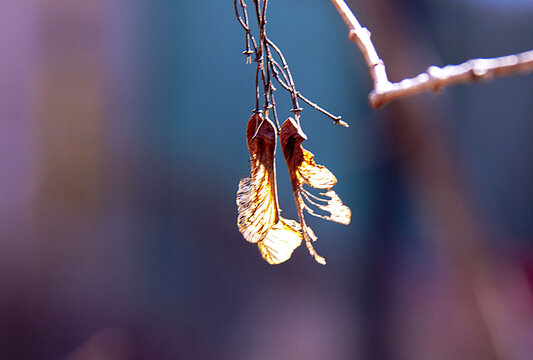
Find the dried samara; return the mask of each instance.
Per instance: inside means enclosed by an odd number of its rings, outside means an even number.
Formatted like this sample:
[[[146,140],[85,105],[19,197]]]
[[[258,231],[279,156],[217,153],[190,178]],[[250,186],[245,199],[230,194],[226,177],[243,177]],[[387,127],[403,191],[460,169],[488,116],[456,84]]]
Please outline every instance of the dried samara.
[[[249,118],[246,134],[251,163],[251,175],[240,180],[237,196],[238,216],[238,228],[246,240],[252,243],[257,243],[260,251],[264,259],[271,264],[278,264],[287,260],[291,257],[293,250],[301,244],[302,237],[300,224],[293,220],[288,220],[281,217],[278,203],[275,167],[276,134],[272,122],[258,113]]]
[[[307,139],[301,129],[298,121],[291,118],[287,119],[281,127],[280,134],[281,145],[288,169],[300,222],[281,218],[278,200],[275,169],[276,134],[273,123],[267,118],[256,112],[249,120],[246,135],[251,162],[251,175],[240,180],[237,196],[238,216],[238,228],[246,240],[252,243],[257,243],[263,257],[269,264],[279,264],[289,259],[294,251],[304,240],[311,255],[321,264],[325,264],[326,260],[316,252],[311,243],[318,238],[306,223],[304,217],[304,210],[314,216],[347,225],[351,218],[350,209],[344,205],[336,193],[331,189],[337,181],[334,175],[326,168],[315,163],[313,154],[302,147],[302,142]],[[325,191],[318,196],[305,189],[304,185]],[[313,207],[324,213],[316,212]]]

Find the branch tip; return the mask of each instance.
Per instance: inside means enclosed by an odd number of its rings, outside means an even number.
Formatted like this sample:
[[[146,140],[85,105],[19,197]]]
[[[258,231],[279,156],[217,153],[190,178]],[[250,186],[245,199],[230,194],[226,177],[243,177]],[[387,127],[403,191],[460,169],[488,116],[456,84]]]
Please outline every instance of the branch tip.
[[[448,65],[442,68],[435,66],[429,67],[426,71],[413,78],[407,78],[399,82],[393,83],[388,80],[385,64],[379,56],[371,40],[371,32],[366,28],[361,26],[357,19],[344,0],[331,0],[347,25],[349,31],[348,36],[350,40],[356,43],[364,58],[375,86],[369,95],[370,106],[375,109],[383,106],[390,101],[429,91],[438,92],[448,86],[482,80],[490,80],[494,78],[516,74],[525,74],[533,72],[533,50],[528,51],[517,54],[487,59],[472,59],[458,65]]]
[[[344,121],[340,119],[339,119],[335,121],[334,120],[335,125],[340,125],[344,127],[349,128],[349,124]]]

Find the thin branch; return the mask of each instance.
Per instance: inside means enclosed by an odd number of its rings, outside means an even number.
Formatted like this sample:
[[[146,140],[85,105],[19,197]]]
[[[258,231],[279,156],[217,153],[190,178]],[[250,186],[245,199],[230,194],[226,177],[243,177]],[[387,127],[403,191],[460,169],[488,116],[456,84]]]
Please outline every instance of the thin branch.
[[[332,119],[335,124],[341,125],[345,127],[349,127],[348,123],[342,120],[342,117],[334,115],[308,99],[299,92],[291,88],[287,83],[289,82],[286,75],[280,65],[276,61],[272,60],[271,65],[273,76],[284,89],[299,98],[310,106],[314,109],[322,113]],[[299,113],[301,109],[294,109],[290,111]],[[283,81],[280,77],[280,73],[283,77]]]
[[[274,87],[270,93],[270,99],[272,106],[272,111],[275,122],[277,129],[280,129],[280,125],[279,120],[277,114],[276,101],[275,103],[274,93],[275,89]]]
[[[341,125],[348,128],[350,126],[345,121],[341,120],[343,118],[340,116],[336,116],[330,113],[315,103],[314,103],[305,97],[299,92],[296,93],[299,98],[310,106],[314,109],[322,113],[332,119],[335,124]]]
[[[344,0],[331,0],[342,17],[349,29],[349,39],[356,43],[363,55],[374,83],[374,88],[369,95],[370,105],[374,108],[382,107],[391,101],[428,91],[437,92],[448,86],[463,83],[469,83],[481,80],[490,80],[495,77],[501,77],[520,73],[525,74],[533,71],[533,50],[513,55],[487,59],[472,59],[458,65],[448,65],[442,68],[435,66],[429,67],[426,71],[413,78],[405,79],[399,82],[390,82],[388,78],[385,65],[379,56],[371,40],[371,33],[365,28],[361,26],[357,19]]]
[[[243,18],[240,16],[237,4],[237,0],[234,0],[234,8],[236,16],[239,22],[245,31],[245,51],[242,53],[246,55],[246,64],[252,64],[251,55],[257,52],[257,46],[255,40],[251,34],[251,30],[249,26],[248,16],[246,9],[247,5],[245,4],[244,0],[239,0],[240,7],[243,14]],[[252,51],[250,48],[250,42],[252,45],[254,50]]]
[[[491,80],[495,77],[501,77],[521,73],[525,73],[533,71],[533,50],[522,53],[489,59],[473,59],[458,65],[448,65],[442,68],[435,66],[431,66],[423,73],[413,78],[403,80],[396,83],[391,83],[389,88],[384,91],[379,92],[374,89],[371,93],[369,97],[373,107],[380,107],[393,100],[427,91],[437,92],[447,86],[484,80]]]
[[[246,63],[252,63],[251,55],[255,54],[256,70],[255,82],[256,98],[256,103],[253,113],[264,112],[267,114],[271,111],[275,120],[276,132],[280,129],[276,108],[276,104],[274,96],[276,89],[272,83],[272,78],[275,78],[282,87],[290,93],[293,106],[291,110],[294,114],[294,118],[299,122],[299,114],[303,109],[299,107],[298,99],[302,100],[318,111],[331,118],[335,124],[340,124],[347,127],[348,125],[342,120],[340,116],[335,116],[309,100],[299,93],[296,89],[293,78],[288,65],[280,49],[268,38],[266,28],[267,21],[266,16],[268,4],[268,0],[253,0],[255,15],[258,26],[259,41],[257,43],[251,31],[245,0],[234,0],[234,9],[236,17],[245,32],[245,47]],[[261,83],[263,88],[264,102],[262,109],[260,109]],[[273,59],[276,54],[281,61],[281,65]]]
[[[297,93],[292,75],[288,65],[283,54],[276,44],[269,39],[267,39],[268,48],[272,47],[279,57],[283,65],[283,68],[279,68],[285,79],[289,80],[288,81],[287,85],[289,85],[293,104],[293,108],[291,111],[298,114],[302,110],[299,106],[296,93]],[[273,61],[271,54],[270,56],[270,60]]]

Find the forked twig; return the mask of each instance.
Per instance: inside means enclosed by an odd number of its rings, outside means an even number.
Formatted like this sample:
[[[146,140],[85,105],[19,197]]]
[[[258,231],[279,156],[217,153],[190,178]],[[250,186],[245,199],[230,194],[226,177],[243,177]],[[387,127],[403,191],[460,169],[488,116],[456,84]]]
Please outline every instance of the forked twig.
[[[298,105],[297,97],[299,98],[313,108],[318,111],[331,118],[335,124],[339,124],[345,127],[350,127],[347,123],[341,120],[341,116],[336,116],[327,111],[315,103],[309,100],[296,90],[292,76],[289,68],[283,54],[276,44],[269,40],[268,41],[269,46],[273,48],[275,52],[279,57],[283,65],[283,67],[271,57],[270,62],[272,69],[273,75],[280,85],[286,90],[290,92],[293,99],[294,108],[291,111],[298,114],[302,109]],[[283,81],[279,76],[281,73]]]
[[[364,57],[375,86],[369,95],[370,105],[374,108],[379,108],[391,101],[428,91],[438,92],[447,86],[483,80],[490,80],[495,77],[501,77],[521,73],[525,74],[533,71],[533,50],[528,51],[513,55],[486,59],[472,59],[458,65],[448,65],[444,67],[431,66],[426,71],[412,78],[407,78],[398,82],[390,82],[387,75],[385,64],[380,58],[371,40],[371,34],[366,28],[361,26],[359,22],[344,0],[331,0],[342,17],[349,29],[349,39],[356,43]]]
[[[312,102],[297,91],[291,72],[283,54],[279,48],[268,38],[266,30],[266,15],[268,4],[268,0],[253,0],[255,11],[255,15],[259,31],[259,40],[257,43],[252,33],[248,18],[246,0],[234,0],[234,6],[235,14],[240,24],[243,28],[245,32],[245,48],[246,62],[251,64],[252,60],[251,55],[256,55],[253,61],[257,63],[256,76],[256,105],[253,113],[272,111],[275,121],[276,131],[279,131],[279,122],[277,118],[276,104],[273,93],[276,89],[272,83],[272,77],[281,85],[281,87],[290,93],[293,107],[291,110],[295,115],[294,117],[299,121],[299,114],[303,109],[299,107],[298,99],[300,99],[316,110],[331,118],[335,124],[340,124],[347,127],[349,125],[341,120],[341,116],[336,116],[325,110],[318,105]],[[261,111],[260,106],[260,81],[263,86],[264,103]],[[281,66],[274,58],[275,54],[281,62]]]

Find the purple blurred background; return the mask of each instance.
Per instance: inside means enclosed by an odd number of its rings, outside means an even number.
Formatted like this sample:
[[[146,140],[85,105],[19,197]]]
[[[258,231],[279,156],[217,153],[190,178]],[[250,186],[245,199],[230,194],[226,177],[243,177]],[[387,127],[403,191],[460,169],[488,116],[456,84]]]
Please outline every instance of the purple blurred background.
[[[133,359],[286,359],[443,360],[492,359],[529,360],[533,353],[533,75],[450,88],[440,95],[425,94],[373,111],[366,105],[371,81],[356,46],[347,40],[347,28],[328,0],[270,1],[268,32],[285,53],[300,92],[350,122],[350,129],[332,126],[330,121],[307,107],[301,122],[309,139],[306,147],[339,178],[336,191],[354,213],[350,227],[310,220],[318,237],[317,250],[329,260],[326,268],[315,263],[302,246],[288,263],[269,267],[237,231],[235,196],[238,180],[249,171],[244,131],[254,103],[254,66],[244,64],[244,35],[234,16],[232,1],[54,0],[0,0],[0,359],[128,360]],[[533,4],[529,1],[390,0],[360,1],[348,1],[363,25],[368,26],[393,80],[415,75],[432,65],[459,63],[471,58],[501,56],[533,48]],[[287,218],[296,218],[288,177],[281,162],[277,165],[281,208]],[[281,117],[290,115],[289,97],[280,90],[277,97]]]

